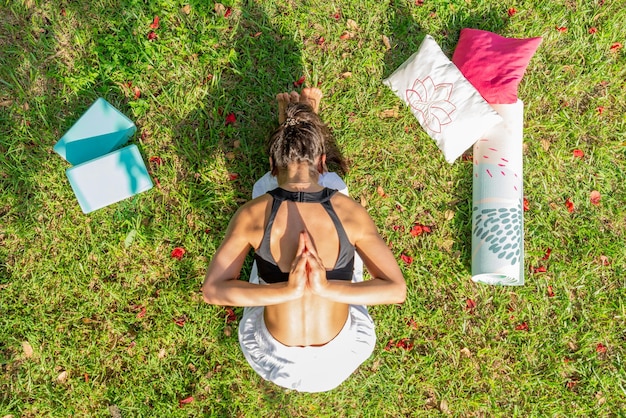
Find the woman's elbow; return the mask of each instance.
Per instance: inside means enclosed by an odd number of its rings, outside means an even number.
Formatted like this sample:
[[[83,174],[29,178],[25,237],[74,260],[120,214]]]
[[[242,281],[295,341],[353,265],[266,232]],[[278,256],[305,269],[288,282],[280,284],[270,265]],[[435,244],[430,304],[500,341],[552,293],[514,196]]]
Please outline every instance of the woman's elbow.
[[[206,283],[202,286],[202,295],[204,302],[214,305],[221,305],[220,301],[219,301],[217,289],[213,286]]]
[[[405,302],[406,298],[407,289],[406,288],[406,284],[403,279],[402,283],[398,283],[394,292],[394,303],[400,304]]]

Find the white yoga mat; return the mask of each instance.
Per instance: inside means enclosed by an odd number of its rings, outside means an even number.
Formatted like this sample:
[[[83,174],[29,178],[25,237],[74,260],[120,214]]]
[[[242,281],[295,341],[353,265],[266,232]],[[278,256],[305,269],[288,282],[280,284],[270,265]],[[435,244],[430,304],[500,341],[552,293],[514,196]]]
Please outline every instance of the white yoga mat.
[[[503,121],[489,130],[474,146],[473,151],[474,164],[473,169],[472,234],[472,281],[495,285],[524,285],[523,210],[523,164],[522,155],[523,133],[523,102],[519,100],[513,104],[495,104],[491,106],[502,116]]]

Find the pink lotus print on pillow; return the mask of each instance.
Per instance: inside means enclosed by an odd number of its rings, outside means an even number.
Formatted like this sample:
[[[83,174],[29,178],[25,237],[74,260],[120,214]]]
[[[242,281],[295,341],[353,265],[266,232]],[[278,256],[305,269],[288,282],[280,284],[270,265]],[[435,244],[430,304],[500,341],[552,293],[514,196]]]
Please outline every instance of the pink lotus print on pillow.
[[[456,109],[456,105],[449,101],[453,88],[453,83],[443,83],[435,85],[430,75],[423,80],[416,79],[411,89],[406,89],[406,98],[422,126],[435,133],[441,133],[443,126],[453,122],[451,115]]]

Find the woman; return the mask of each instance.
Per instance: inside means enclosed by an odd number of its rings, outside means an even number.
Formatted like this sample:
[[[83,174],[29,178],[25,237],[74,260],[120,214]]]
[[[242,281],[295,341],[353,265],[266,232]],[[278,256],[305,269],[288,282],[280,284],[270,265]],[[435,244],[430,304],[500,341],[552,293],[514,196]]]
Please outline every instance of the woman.
[[[362,206],[347,196],[319,184],[320,175],[326,172],[326,144],[330,143],[329,132],[316,113],[322,93],[317,89],[304,89],[302,95],[284,94],[278,96],[280,126],[272,135],[269,144],[271,174],[275,176],[278,187],[243,205],[232,218],[223,241],[210,263],[203,286],[204,301],[210,304],[245,307],[239,330],[239,338],[242,351],[253,369],[264,378],[284,387],[306,392],[319,392],[333,389],[346,379],[371,353],[375,344],[374,324],[364,305],[400,303],[404,301],[406,292],[405,282],[393,255],[378,233],[372,220]],[[250,248],[255,249],[255,261],[249,282],[237,280],[242,266]],[[366,282],[353,266],[360,255],[372,278]]]

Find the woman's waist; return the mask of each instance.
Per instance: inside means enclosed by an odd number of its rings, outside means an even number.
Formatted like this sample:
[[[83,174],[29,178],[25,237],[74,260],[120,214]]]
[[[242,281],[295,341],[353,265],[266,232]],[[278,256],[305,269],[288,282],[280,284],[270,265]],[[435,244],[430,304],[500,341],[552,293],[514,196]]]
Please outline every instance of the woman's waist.
[[[268,330],[276,340],[287,346],[305,346],[324,345],[337,336],[344,326],[347,320],[349,311],[349,305],[316,298],[306,298],[278,305],[266,306],[264,312],[264,320]]]

